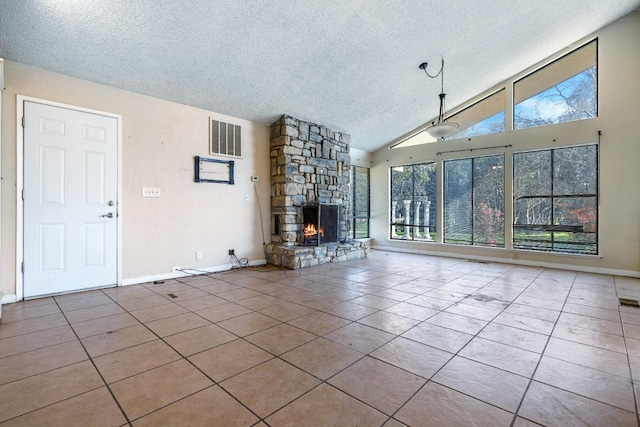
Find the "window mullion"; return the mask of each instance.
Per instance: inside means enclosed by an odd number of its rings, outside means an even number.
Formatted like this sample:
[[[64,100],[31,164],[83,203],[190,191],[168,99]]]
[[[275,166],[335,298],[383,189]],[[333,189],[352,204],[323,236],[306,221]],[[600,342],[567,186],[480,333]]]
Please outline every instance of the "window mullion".
[[[470,210],[471,218],[470,222],[471,226],[471,245],[475,245],[475,217],[474,213],[475,203],[475,158],[471,158],[471,203]]]
[[[551,150],[550,161],[551,197],[551,225],[555,225],[555,150],[553,149]],[[551,230],[551,246],[552,252],[555,248],[555,232]]]

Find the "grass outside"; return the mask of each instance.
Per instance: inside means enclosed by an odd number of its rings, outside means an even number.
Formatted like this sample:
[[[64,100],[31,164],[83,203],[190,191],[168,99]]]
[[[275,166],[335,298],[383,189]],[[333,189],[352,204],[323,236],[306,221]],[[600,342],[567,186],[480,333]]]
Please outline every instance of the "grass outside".
[[[552,232],[535,232],[523,233],[522,232],[514,234],[514,244],[517,249],[539,250],[574,253],[589,254],[593,254],[597,253],[596,242],[591,239],[591,235],[581,236],[568,232],[554,232],[552,237]],[[413,227],[408,227],[409,235],[405,238],[405,225],[396,225],[395,239],[425,240],[425,232],[421,230],[414,236]],[[471,234],[465,234],[457,233],[454,235],[450,235],[445,238],[445,243],[467,245],[471,245],[473,240]],[[498,235],[491,239],[476,237],[474,244],[480,246],[491,246],[504,247],[504,235]],[[430,230],[431,240],[435,241],[437,237],[435,231]]]
[[[428,232],[429,237],[427,237],[427,233],[424,231],[425,227],[420,227],[418,234],[414,236],[413,228],[415,227],[410,226],[408,231],[409,231],[408,235],[406,238],[409,239],[431,240],[435,241],[437,237],[436,231],[430,228],[429,233]],[[396,226],[396,239],[405,239],[405,226],[401,225],[402,226]]]

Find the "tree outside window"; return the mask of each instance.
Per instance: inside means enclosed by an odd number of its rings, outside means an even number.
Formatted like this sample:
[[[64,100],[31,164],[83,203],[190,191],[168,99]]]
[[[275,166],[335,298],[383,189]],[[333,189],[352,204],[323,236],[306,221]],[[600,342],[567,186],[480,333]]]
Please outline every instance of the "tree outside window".
[[[444,162],[444,243],[504,247],[504,154],[471,158],[450,160]]]
[[[436,198],[436,162],[429,162],[420,164],[397,166],[391,168],[390,239],[396,239],[430,241],[436,241],[436,215],[437,211]]]
[[[352,166],[351,193],[352,204],[351,233],[351,237],[356,239],[369,237],[370,201],[370,179],[369,168],[357,166]]]
[[[568,54],[518,81],[514,85],[514,129],[521,129],[587,119],[597,117],[597,39]]]
[[[523,249],[588,254],[597,254],[598,200],[597,144],[536,151],[515,153],[513,158],[514,190],[514,248]]]

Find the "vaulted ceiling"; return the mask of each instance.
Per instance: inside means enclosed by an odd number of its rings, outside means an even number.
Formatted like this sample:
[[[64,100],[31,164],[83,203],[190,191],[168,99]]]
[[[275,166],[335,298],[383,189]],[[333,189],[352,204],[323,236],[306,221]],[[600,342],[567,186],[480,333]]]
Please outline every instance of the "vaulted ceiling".
[[[269,125],[284,113],[352,134],[352,146],[372,152],[438,115],[439,81],[428,79],[417,65],[428,60],[437,66],[443,55],[446,61],[445,87],[448,107],[455,106],[636,9],[640,0],[493,0],[489,1],[447,0],[400,1],[354,0],[309,1],[305,0],[0,0],[0,57],[52,71]]]

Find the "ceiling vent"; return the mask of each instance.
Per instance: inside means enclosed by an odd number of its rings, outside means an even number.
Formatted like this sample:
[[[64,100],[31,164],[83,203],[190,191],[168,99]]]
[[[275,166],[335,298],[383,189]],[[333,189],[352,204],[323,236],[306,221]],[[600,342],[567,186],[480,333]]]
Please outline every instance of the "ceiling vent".
[[[210,141],[210,154],[238,157],[242,157],[241,130],[241,126],[223,122],[217,120],[211,119],[211,125],[210,132],[211,136]]]

